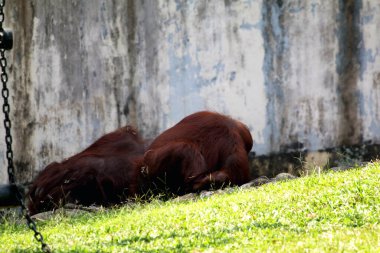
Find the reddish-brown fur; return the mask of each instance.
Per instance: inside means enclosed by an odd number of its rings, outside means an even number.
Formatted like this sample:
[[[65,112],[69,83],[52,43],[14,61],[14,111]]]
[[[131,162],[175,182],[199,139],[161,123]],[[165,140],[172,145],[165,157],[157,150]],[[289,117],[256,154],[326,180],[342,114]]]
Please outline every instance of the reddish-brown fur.
[[[139,188],[141,171],[141,167],[137,162],[142,160],[142,156],[144,152],[144,145],[137,132],[131,126],[126,126],[111,133],[105,135],[99,139],[85,150],[59,163],[54,162],[49,165],[37,176],[32,185],[29,192],[29,201],[28,208],[32,214],[46,210],[52,210],[68,202],[86,205],[96,204],[101,205],[107,205],[119,203],[127,198],[139,193]]]
[[[127,198],[150,190],[155,191],[155,187],[164,187],[174,193],[178,194],[206,189],[213,185],[217,187],[230,184],[239,185],[249,181],[248,153],[252,147],[252,137],[247,127],[240,122],[218,113],[204,111],[189,115],[173,127],[165,131],[155,139],[144,155],[144,143],[134,129],[129,126],[124,127],[105,135],[83,151],[59,163],[55,162],[49,165],[38,175],[29,191],[29,209],[32,214],[47,210],[51,210],[67,203],[107,205],[120,203]]]
[[[165,131],[152,142],[144,156],[145,170],[151,180],[158,184],[161,182],[174,193],[183,193],[202,190],[213,185],[217,187],[230,184],[235,185],[240,185],[249,181],[249,175],[248,154],[252,147],[253,141],[250,133],[247,127],[242,123],[229,117],[214,112],[202,111],[188,116],[171,128]]]

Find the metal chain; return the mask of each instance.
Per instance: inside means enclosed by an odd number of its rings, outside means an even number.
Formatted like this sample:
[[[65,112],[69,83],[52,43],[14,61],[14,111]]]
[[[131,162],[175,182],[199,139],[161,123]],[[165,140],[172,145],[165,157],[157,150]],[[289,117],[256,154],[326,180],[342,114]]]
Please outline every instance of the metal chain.
[[[2,26],[4,19],[4,11],[3,11],[5,4],[5,0],[0,0],[0,27],[2,30]]]
[[[43,252],[51,253],[51,251],[48,245],[44,241],[42,234],[37,230],[36,224],[31,217],[25,205],[21,192],[16,184],[14,167],[13,162],[12,140],[11,129],[10,110],[10,106],[8,101],[9,95],[9,91],[7,87],[8,76],[6,70],[7,65],[7,61],[5,55],[5,49],[0,47],[0,66],[1,70],[0,79],[3,86],[2,89],[3,104],[4,122],[5,134],[6,152],[6,156],[8,164],[8,171],[9,181],[16,194],[16,197],[20,205],[25,218],[27,222],[28,228],[34,232],[34,238],[41,244],[41,248]],[[5,4],[5,0],[0,0],[0,37],[2,41],[4,38],[3,22],[4,20],[4,13],[3,9]]]

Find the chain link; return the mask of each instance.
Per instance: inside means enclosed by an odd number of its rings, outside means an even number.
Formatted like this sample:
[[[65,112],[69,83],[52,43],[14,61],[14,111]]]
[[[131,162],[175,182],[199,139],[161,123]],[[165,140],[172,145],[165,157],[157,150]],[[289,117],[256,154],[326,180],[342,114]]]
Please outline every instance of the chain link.
[[[4,13],[3,9],[5,5],[5,0],[0,0],[0,27],[2,30],[2,26],[4,19]]]
[[[9,180],[10,184],[16,195],[17,200],[20,205],[25,218],[27,222],[27,226],[34,232],[34,238],[41,244],[41,248],[43,252],[50,253],[51,251],[48,245],[44,241],[42,234],[37,230],[36,224],[31,217],[25,205],[23,197],[16,183],[13,159],[12,143],[13,141],[11,133],[10,107],[8,99],[9,99],[9,91],[7,87],[8,76],[6,70],[7,64],[7,60],[5,56],[5,49],[0,47],[0,67],[1,69],[0,80],[3,86],[2,87],[3,106],[4,120],[5,135],[6,151],[6,157],[8,164],[8,172]],[[4,10],[5,0],[0,0],[0,30],[1,38],[5,39],[4,38],[3,22],[4,20]]]

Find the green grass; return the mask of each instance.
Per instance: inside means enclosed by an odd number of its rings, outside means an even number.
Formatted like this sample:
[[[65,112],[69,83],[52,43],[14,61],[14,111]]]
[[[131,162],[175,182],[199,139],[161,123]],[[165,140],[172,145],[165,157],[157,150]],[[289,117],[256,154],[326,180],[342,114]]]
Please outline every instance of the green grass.
[[[138,204],[97,213],[82,214],[72,217],[59,214],[48,221],[38,223],[38,227],[55,252],[380,252],[380,163],[373,163],[365,167],[338,173],[330,172],[290,181],[266,185],[246,190],[236,189],[231,192],[193,201],[178,202],[174,200],[165,202],[153,201],[148,204]],[[7,219],[0,222],[0,252],[38,252],[39,246],[34,240],[31,232],[23,225],[11,219]]]

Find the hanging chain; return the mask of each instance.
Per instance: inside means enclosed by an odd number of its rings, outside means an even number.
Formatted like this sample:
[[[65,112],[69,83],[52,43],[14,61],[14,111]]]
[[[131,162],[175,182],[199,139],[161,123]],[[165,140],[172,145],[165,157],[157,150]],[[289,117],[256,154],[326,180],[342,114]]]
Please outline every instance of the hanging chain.
[[[16,184],[14,167],[13,162],[12,140],[11,129],[10,110],[10,106],[8,101],[9,95],[9,90],[7,87],[8,76],[6,70],[7,65],[7,61],[5,55],[5,49],[11,49],[12,45],[12,33],[4,31],[3,27],[4,15],[4,10],[5,0],[0,0],[0,66],[1,70],[0,79],[3,86],[2,89],[3,104],[4,122],[5,133],[6,153],[6,157],[8,164],[8,172],[9,180],[10,184],[16,195],[17,200],[22,208],[22,211],[27,222],[28,228],[34,232],[34,237],[41,245],[42,251],[50,253],[51,251],[48,245],[44,241],[42,234],[37,230],[36,224],[31,217],[25,205],[22,194]]]

